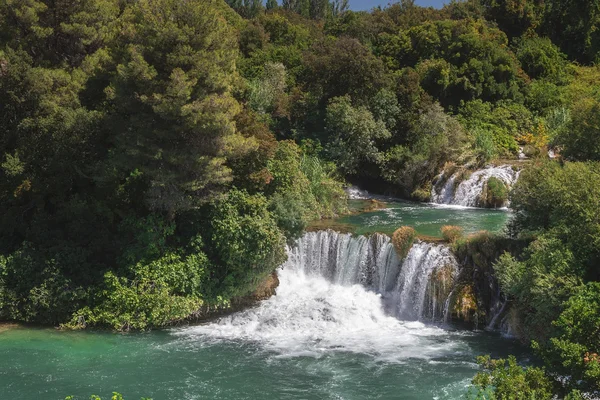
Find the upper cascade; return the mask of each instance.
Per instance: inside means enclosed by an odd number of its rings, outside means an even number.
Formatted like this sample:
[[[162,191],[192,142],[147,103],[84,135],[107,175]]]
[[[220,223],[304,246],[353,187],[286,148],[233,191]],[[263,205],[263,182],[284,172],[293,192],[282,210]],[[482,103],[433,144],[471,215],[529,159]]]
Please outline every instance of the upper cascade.
[[[369,191],[363,190],[355,186],[350,186],[345,189],[348,199],[354,200],[358,200],[371,199],[373,196],[368,192]]]
[[[481,207],[487,205],[484,195],[488,188],[488,182],[491,178],[495,178],[501,181],[507,190],[511,188],[517,180],[520,172],[509,165],[504,165],[500,166],[489,166],[485,168],[468,174],[463,168],[449,174],[445,171],[437,177],[437,182],[433,187],[431,193],[431,199],[432,203],[463,206],[468,207]],[[508,207],[508,201],[503,199],[499,205],[501,207]]]
[[[415,243],[404,260],[399,260],[389,237],[381,234],[353,237],[349,234],[342,234],[330,230],[308,233],[299,239],[295,247],[288,249],[288,260],[282,267],[311,276],[319,276],[335,284],[349,286],[358,284],[381,295],[387,313],[403,320],[440,320],[444,317],[446,304],[458,273],[458,262],[447,246],[422,242]]]

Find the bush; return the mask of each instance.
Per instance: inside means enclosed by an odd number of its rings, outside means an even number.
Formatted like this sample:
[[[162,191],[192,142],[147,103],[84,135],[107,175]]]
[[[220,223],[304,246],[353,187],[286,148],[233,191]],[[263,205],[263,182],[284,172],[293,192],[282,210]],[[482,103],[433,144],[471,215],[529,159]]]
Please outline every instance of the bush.
[[[453,243],[455,242],[463,236],[463,230],[461,227],[455,226],[446,225],[442,226],[441,231],[443,238],[447,241]]]
[[[497,157],[498,153],[494,139],[492,134],[486,130],[482,129],[476,129],[473,134],[474,138],[474,147],[478,158],[480,162],[484,163],[488,162],[494,158]]]
[[[499,179],[494,177],[490,177],[487,182],[485,186],[484,190],[481,195],[480,200],[481,205],[485,207],[492,207],[496,208],[504,206],[508,199],[508,195],[509,191],[507,187],[504,182]]]
[[[424,187],[422,187],[417,189],[412,192],[411,196],[414,200],[422,202],[427,202],[430,200],[431,196],[431,185],[428,186]]]
[[[552,382],[543,369],[535,367],[530,367],[524,368],[518,365],[515,357],[510,355],[508,359],[491,359],[490,356],[482,356],[478,358],[478,364],[485,370],[476,375],[472,382],[475,385],[476,393],[470,392],[467,398],[474,399],[515,399],[524,400],[549,400],[553,398],[552,393]]]
[[[397,253],[398,257],[402,259],[406,257],[416,237],[416,233],[414,228],[407,226],[403,226],[396,230],[393,234],[392,238],[392,242]]]

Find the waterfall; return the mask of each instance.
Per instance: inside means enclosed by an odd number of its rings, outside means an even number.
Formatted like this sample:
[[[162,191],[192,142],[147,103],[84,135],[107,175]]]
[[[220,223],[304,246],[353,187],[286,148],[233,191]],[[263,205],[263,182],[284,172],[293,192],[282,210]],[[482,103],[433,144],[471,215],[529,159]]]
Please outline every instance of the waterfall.
[[[432,188],[431,199],[433,203],[454,205],[470,207],[476,207],[480,205],[480,197],[489,178],[494,177],[500,180],[509,188],[518,180],[519,171],[514,170],[512,166],[506,165],[496,167],[490,166],[484,169],[473,172],[468,178],[457,184],[457,180],[466,173],[462,169],[448,177],[444,172],[438,178],[438,183]]]
[[[458,270],[458,264],[454,256],[446,246],[422,242],[418,242],[413,245],[406,258],[401,262],[398,258],[389,237],[377,233],[369,237],[362,236],[353,237],[349,234],[341,234],[330,230],[307,233],[298,241],[295,247],[288,249],[288,260],[283,267],[306,275],[323,277],[333,284],[348,286],[358,284],[382,296],[387,313],[403,320],[442,320],[447,304],[447,299],[453,286]]]
[[[351,186],[345,189],[348,199],[357,200],[370,199],[373,197],[368,191],[364,190],[361,189],[355,186]]]
[[[438,287],[437,272],[446,270],[447,264],[456,269],[456,263],[446,246],[417,242],[404,261],[398,259],[389,237],[379,234],[355,237],[331,231],[305,233],[293,248],[288,248],[288,260],[278,271],[280,283],[276,295],[262,302],[256,307],[224,317],[215,322],[192,327],[177,332],[195,344],[198,336],[205,342],[227,340],[253,342],[270,351],[286,356],[318,357],[335,352],[350,352],[370,355],[379,360],[402,363],[411,359],[429,359],[440,357],[440,351],[451,353],[461,350],[451,341],[445,342],[441,350],[439,338],[455,334],[422,322],[432,320],[431,310],[435,309],[436,315],[442,315],[445,299],[437,299]],[[429,304],[435,298],[440,304]]]

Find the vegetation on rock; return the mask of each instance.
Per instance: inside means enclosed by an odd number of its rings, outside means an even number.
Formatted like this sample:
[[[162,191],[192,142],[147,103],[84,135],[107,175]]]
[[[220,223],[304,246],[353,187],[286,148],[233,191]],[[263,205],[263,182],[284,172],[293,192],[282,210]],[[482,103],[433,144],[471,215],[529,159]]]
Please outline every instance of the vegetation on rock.
[[[495,177],[490,177],[484,185],[484,189],[480,197],[480,204],[485,207],[496,208],[504,206],[508,200],[508,196],[509,190],[504,182],[499,179]]]
[[[455,242],[463,236],[463,230],[462,228],[458,226],[444,225],[441,229],[442,237],[447,241],[451,243]]]
[[[392,238],[392,242],[399,258],[402,259],[406,257],[412,246],[417,236],[416,232],[413,227],[404,226],[399,228],[393,233]]]

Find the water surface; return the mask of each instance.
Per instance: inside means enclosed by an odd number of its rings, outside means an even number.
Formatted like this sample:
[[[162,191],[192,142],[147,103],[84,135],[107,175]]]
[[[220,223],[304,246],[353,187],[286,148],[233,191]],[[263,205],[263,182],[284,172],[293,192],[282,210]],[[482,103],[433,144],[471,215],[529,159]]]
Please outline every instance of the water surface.
[[[13,328],[0,333],[0,399],[61,399],[70,394],[86,399],[93,393],[109,398],[111,391],[118,390],[131,400],[144,396],[163,399],[460,399],[477,369],[474,358],[481,353],[499,356],[524,353],[519,344],[493,333],[452,330],[416,321],[402,321],[385,314],[380,296],[358,285],[344,286],[333,284],[321,278],[286,269],[280,272],[281,285],[276,296],[264,302],[260,306],[205,325],[141,334],[122,334],[79,332],[61,332],[50,329]]]
[[[351,214],[332,220],[332,225],[346,225],[351,232],[361,235],[378,232],[390,235],[400,226],[413,226],[418,234],[434,237],[441,237],[440,228],[445,225],[454,225],[462,227],[465,233],[472,233],[482,230],[487,230],[491,232],[501,232],[511,216],[510,210],[485,209],[412,202],[399,200],[389,200],[385,203],[385,208],[374,211]],[[350,200],[351,205],[355,210],[366,204],[366,200]],[[324,221],[325,226],[328,221]]]

